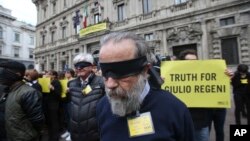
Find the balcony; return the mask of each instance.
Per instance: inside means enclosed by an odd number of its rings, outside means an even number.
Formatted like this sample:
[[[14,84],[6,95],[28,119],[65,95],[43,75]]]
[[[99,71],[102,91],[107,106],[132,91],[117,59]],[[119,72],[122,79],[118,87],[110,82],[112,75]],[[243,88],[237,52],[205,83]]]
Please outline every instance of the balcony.
[[[172,12],[176,12],[188,9],[188,8],[192,7],[193,1],[194,0],[189,0],[187,1],[182,3],[176,4],[172,6],[170,7],[172,8],[170,8]]]
[[[88,27],[81,29],[79,34],[79,38],[86,36],[86,35],[94,33],[103,31],[108,30],[109,30],[109,22],[104,21],[104,22],[88,26]]]

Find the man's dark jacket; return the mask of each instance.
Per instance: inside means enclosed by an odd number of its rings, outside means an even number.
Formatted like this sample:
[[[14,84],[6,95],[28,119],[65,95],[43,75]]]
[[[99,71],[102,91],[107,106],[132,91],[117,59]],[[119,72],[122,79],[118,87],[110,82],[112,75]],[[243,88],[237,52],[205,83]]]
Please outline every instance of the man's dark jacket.
[[[44,117],[42,107],[42,97],[40,92],[20,81],[21,82],[16,83],[12,86],[10,87],[10,91],[7,98],[6,102],[5,113],[6,129],[7,133],[8,141],[35,141],[38,137],[39,139],[40,130],[44,122]]]
[[[88,83],[84,85],[86,86],[81,86],[81,82],[80,78],[75,78],[77,79],[72,80],[68,83],[70,100],[70,129],[71,137],[72,141],[99,141],[99,136],[96,118],[96,104],[101,97],[104,96],[104,88],[103,81],[102,77],[94,75],[91,75],[88,80]],[[86,88],[88,84],[92,89],[89,93],[85,94],[81,91]]]
[[[157,90],[151,89],[148,94],[143,101],[139,112],[142,113],[150,112],[151,114],[153,124],[155,132],[151,134],[147,134],[133,137],[130,137],[127,119],[129,116],[120,117],[113,114],[112,113],[110,105],[107,96],[103,97],[97,104],[97,117],[99,125],[100,131],[101,141],[194,141],[194,129],[192,120],[189,112],[186,106],[172,94],[163,90]]]
[[[250,85],[248,81],[250,80],[250,73],[247,73],[246,76],[247,77],[241,78],[241,76],[239,72],[235,72],[234,76],[231,80],[231,83],[233,87],[233,93],[235,94],[247,96],[247,94],[250,98],[249,90],[248,92],[249,88]],[[248,83],[241,83],[242,80],[245,80],[243,79],[247,80]]]
[[[4,115],[5,117],[5,104],[7,96],[7,94],[5,90],[5,86],[1,85],[0,86],[0,141],[5,141],[7,137],[6,137],[5,122]]]

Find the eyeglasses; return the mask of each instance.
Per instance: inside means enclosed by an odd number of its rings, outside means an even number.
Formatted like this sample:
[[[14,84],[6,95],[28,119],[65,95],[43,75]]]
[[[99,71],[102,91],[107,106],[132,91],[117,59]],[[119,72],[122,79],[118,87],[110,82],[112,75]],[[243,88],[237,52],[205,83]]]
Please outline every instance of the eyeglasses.
[[[76,67],[75,69],[79,71],[85,71],[89,70],[89,67]]]

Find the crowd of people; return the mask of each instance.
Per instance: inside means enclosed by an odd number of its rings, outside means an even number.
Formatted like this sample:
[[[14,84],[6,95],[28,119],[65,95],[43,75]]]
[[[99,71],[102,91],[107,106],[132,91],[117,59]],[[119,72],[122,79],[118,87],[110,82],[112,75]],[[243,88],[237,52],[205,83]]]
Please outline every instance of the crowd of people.
[[[0,141],[41,141],[44,133],[48,133],[49,141],[58,141],[62,138],[67,141],[108,141],[112,140],[127,141],[133,140],[140,141],[157,141],[161,140],[172,141],[208,141],[212,123],[214,124],[216,135],[216,141],[224,141],[224,124],[226,116],[226,108],[189,108],[181,101],[170,92],[162,89],[154,80],[150,72],[154,69],[152,66],[156,61],[156,57],[151,52],[149,47],[144,39],[135,34],[128,32],[116,32],[105,35],[100,42],[101,46],[99,54],[99,61],[97,65],[93,55],[81,53],[75,56],[73,60],[74,68],[69,68],[60,72],[53,70],[47,71],[43,74],[34,69],[26,69],[23,63],[12,60],[0,62]],[[244,64],[240,64],[234,74],[229,70],[226,70],[226,74],[230,77],[233,90],[235,106],[235,119],[236,124],[241,124],[241,113],[246,117],[249,125],[250,121],[250,82],[250,75],[248,71],[248,66]],[[198,60],[198,56],[196,50],[185,50],[176,58],[172,58],[168,60]],[[39,84],[39,78],[50,78],[50,83],[46,86]],[[67,80],[67,85],[65,94],[61,80]],[[44,92],[43,87],[47,87],[48,91]]]

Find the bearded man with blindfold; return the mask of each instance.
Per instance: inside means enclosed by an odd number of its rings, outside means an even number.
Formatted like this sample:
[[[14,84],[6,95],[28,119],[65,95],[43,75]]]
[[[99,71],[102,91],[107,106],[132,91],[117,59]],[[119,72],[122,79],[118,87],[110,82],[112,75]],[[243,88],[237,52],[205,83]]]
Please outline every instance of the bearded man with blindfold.
[[[70,99],[70,133],[72,141],[99,141],[99,137],[97,124],[96,117],[96,104],[99,99],[104,95],[104,87],[103,80],[101,76],[96,76],[93,71],[94,67],[93,62],[94,64],[94,57],[90,54],[78,54],[73,60],[74,65],[76,74],[77,74],[77,78],[68,82],[69,93]]]
[[[101,47],[99,55],[100,66],[104,79],[106,94],[97,104],[97,115],[100,132],[101,141],[133,141],[158,141],[162,140],[167,141],[194,141],[194,129],[192,120],[189,112],[186,106],[179,100],[169,92],[156,88],[150,86],[148,80],[148,71],[153,57],[148,46],[144,40],[138,36],[132,33],[111,33],[102,38],[101,43]]]
[[[28,85],[27,85],[22,81],[24,76],[25,70],[25,66],[21,63],[11,60],[7,60],[9,61],[4,61],[0,63],[0,84],[8,87],[6,103],[5,108],[5,121],[7,137],[7,141],[16,141],[20,140],[25,141],[36,141],[39,139],[42,126],[44,122],[44,117],[42,107],[42,98],[41,93]]]

